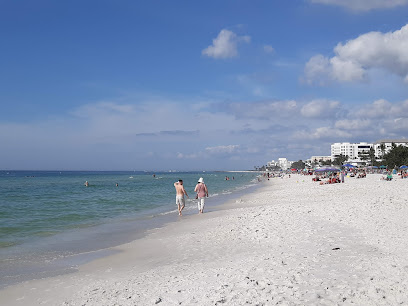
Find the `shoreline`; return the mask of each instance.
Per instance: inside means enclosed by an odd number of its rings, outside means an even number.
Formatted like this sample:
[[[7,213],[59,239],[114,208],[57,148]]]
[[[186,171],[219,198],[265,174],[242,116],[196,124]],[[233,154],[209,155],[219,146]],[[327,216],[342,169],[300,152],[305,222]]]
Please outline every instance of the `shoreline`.
[[[406,188],[407,180],[381,181],[380,175],[370,174],[364,179],[346,178],[346,184],[320,185],[312,181],[310,176],[292,175],[291,179],[272,179],[254,192],[222,205],[221,209],[200,215],[192,215],[179,222],[170,223],[161,228],[151,230],[142,238],[114,248],[118,253],[82,265],[76,273],[15,285],[0,291],[0,303],[7,305],[26,305],[27,301],[33,301],[32,305],[47,303],[54,305],[105,305],[109,304],[134,305],[165,305],[192,304],[205,305],[259,303],[269,304],[284,303],[294,305],[317,304],[329,304],[386,305],[407,303],[408,277],[408,235],[406,221],[408,214],[408,201],[400,195]]]
[[[170,206],[167,211],[159,211],[155,213],[154,209],[137,216],[113,219],[109,222],[86,228],[78,228],[45,238],[39,242],[16,246],[2,250],[2,274],[0,284],[0,290],[24,282],[49,277],[55,277],[75,273],[81,265],[117,252],[113,249],[119,246],[144,237],[151,230],[163,227],[170,223],[176,223],[180,221],[176,207]],[[233,200],[244,192],[252,192],[259,187],[259,183],[249,183],[246,185],[227,193],[221,193],[210,197],[206,202],[206,208],[212,210],[218,210],[223,202]],[[184,214],[184,219],[196,213],[196,207],[195,200],[187,199]],[[13,262],[17,254],[21,260]],[[62,246],[60,241],[64,242]]]

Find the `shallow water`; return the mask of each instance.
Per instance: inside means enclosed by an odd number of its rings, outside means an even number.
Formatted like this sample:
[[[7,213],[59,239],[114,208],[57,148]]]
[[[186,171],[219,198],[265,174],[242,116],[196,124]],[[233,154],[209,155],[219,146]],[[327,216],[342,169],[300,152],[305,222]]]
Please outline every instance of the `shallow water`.
[[[44,275],[50,275],[72,271],[71,267],[100,256],[107,255],[105,249],[137,238],[144,230],[158,226],[163,223],[177,220],[174,184],[177,179],[183,179],[185,187],[191,199],[187,200],[184,215],[196,213],[194,188],[199,177],[203,177],[211,195],[206,204],[210,206],[255,184],[256,173],[194,172],[179,173],[169,172],[154,173],[136,172],[92,172],[0,171],[0,263],[2,267],[0,274],[0,286]],[[85,181],[89,181],[90,187],[83,186]],[[225,181],[226,175],[232,179]]]

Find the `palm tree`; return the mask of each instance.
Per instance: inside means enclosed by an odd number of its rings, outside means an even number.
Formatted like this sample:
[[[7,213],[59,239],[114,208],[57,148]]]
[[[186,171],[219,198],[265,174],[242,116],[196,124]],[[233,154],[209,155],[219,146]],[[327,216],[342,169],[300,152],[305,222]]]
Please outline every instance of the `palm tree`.
[[[381,159],[382,158],[383,160],[385,153],[385,144],[383,143],[380,144],[380,149],[382,153]]]
[[[372,147],[370,147],[368,154],[369,159],[371,162],[371,166],[373,166],[375,161],[375,149]]]
[[[336,156],[333,162],[334,164],[339,166],[343,165],[343,163],[349,159],[349,156],[341,154],[337,156]]]

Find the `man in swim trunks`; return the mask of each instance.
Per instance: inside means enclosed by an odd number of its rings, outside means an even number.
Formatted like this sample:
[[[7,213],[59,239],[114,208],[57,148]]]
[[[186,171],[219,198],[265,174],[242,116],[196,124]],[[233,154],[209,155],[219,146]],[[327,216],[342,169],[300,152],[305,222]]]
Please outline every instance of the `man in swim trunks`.
[[[184,193],[188,198],[188,195],[184,188],[183,183],[184,182],[180,179],[179,181],[174,183],[174,186],[176,190],[176,203],[178,207],[179,215],[182,216],[182,215],[181,211],[184,209],[185,205]]]

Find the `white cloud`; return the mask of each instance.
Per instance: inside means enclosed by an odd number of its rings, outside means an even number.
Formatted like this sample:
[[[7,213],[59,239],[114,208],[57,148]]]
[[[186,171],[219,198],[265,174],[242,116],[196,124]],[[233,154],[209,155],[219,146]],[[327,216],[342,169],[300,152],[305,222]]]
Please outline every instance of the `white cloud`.
[[[343,82],[364,80],[369,69],[380,69],[399,76],[407,82],[408,78],[408,24],[399,30],[387,33],[371,32],[364,34],[344,44],[340,43],[334,48],[335,57],[330,58],[320,55],[313,56],[305,65],[305,81],[308,83],[315,83],[322,85],[329,80]]]
[[[309,0],[310,2],[315,3],[340,6],[355,11],[368,11],[376,9],[380,9],[393,8],[399,6],[408,5],[408,0]]]
[[[384,99],[380,99],[373,102],[372,104],[360,106],[362,107],[357,111],[355,115],[364,118],[381,118],[388,117],[389,114],[392,108],[392,104]]]
[[[270,45],[264,45],[263,49],[265,53],[269,54],[273,54],[275,52],[274,48]]]
[[[209,147],[205,148],[206,152],[207,152],[210,154],[231,154],[235,152],[236,152],[239,147],[239,145],[223,145],[221,146]]]
[[[335,115],[336,111],[340,108],[340,103],[337,101],[333,101],[321,99],[319,100],[315,100],[308,103],[304,105],[301,109],[301,113],[304,117],[313,118],[318,118],[323,116],[327,117],[331,117]]]
[[[252,168],[254,160],[265,161],[283,156],[298,160],[318,154],[329,154],[329,143],[337,141],[374,141],[380,138],[400,138],[408,134],[408,100],[397,102],[378,100],[362,106],[357,105],[348,111],[340,102],[326,99],[317,99],[309,101],[264,101],[256,102],[246,101],[214,104],[213,100],[207,103],[201,99],[193,100],[175,101],[168,99],[150,97],[134,101],[133,98],[114,101],[88,104],[60,117],[39,122],[5,124],[0,123],[0,138],[5,158],[1,161],[0,167],[20,167],[32,165],[46,165],[50,168],[58,168],[60,164],[72,169],[164,169],[168,166],[172,169],[223,168]],[[12,154],[19,156],[18,161]],[[297,150],[290,150],[294,145]],[[9,162],[13,158],[14,164]]]
[[[354,120],[348,119],[342,119],[344,120],[340,120],[336,121],[335,126],[338,129],[354,131],[359,131],[363,129],[371,128],[372,130],[373,124],[372,120],[365,119],[352,119]]]
[[[305,76],[305,81],[310,84],[314,83],[318,83],[318,85],[324,85],[326,80],[326,76],[330,74],[330,63],[328,58],[320,54],[314,56],[306,63],[304,72]]]
[[[223,108],[222,110],[234,115],[238,118],[270,120],[271,118],[280,117],[288,117],[296,115],[298,111],[298,106],[296,100],[289,100],[285,101],[264,101],[249,103],[234,102],[226,104],[223,104]]]
[[[223,29],[213,41],[213,44],[207,47],[206,49],[202,50],[202,54],[206,56],[211,57],[218,59],[231,58],[238,56],[237,44],[242,42],[245,43],[250,43],[250,36],[238,36],[233,32],[226,29]]]
[[[312,130],[306,131],[305,130],[301,131],[295,131],[293,135],[293,138],[297,140],[325,140],[325,139],[333,141],[335,139],[347,139],[351,137],[353,135],[349,133],[350,132],[340,130],[330,126],[325,126],[321,127],[318,127]]]
[[[360,118],[385,119],[385,118],[393,120],[397,118],[404,118],[405,122],[408,118],[408,100],[403,101],[398,103],[392,103],[384,99],[380,99],[368,104],[363,105],[352,115]]]
[[[342,82],[351,81],[359,81],[363,80],[365,76],[364,73],[364,69],[355,61],[351,59],[347,58],[344,59],[339,57],[334,57],[330,59],[331,73],[330,77],[335,80]]]

